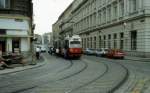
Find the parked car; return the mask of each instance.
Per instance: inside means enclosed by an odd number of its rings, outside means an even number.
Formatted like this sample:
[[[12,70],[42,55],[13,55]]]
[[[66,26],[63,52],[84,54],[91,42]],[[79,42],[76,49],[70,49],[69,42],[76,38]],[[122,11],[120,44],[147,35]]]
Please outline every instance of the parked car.
[[[95,51],[95,49],[87,48],[84,50],[84,54],[89,55],[94,55]]]
[[[124,59],[125,54],[122,50],[116,49],[112,49],[108,51],[107,56],[109,58],[119,58]]]
[[[100,48],[102,49],[98,49],[95,51],[95,55],[98,56],[106,56],[107,52],[108,54],[108,49],[106,48]]]
[[[46,47],[45,46],[41,46],[41,52],[46,52]]]
[[[53,54],[55,53],[55,48],[53,47],[49,47],[48,50],[49,48],[48,53],[52,55]]]

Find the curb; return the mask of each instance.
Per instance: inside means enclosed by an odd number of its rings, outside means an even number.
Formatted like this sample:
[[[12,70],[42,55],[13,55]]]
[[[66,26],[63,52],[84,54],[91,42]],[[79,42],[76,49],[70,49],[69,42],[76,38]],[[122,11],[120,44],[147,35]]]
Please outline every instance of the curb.
[[[42,66],[46,64],[45,62],[41,62],[43,63],[38,63],[37,65],[33,66],[30,65],[26,67],[17,67],[12,70],[11,68],[10,71],[0,73],[0,75],[6,75],[7,74],[19,72],[31,69],[37,68]],[[38,64],[39,64],[40,65],[38,65]],[[19,68],[19,69],[18,70],[18,68]]]

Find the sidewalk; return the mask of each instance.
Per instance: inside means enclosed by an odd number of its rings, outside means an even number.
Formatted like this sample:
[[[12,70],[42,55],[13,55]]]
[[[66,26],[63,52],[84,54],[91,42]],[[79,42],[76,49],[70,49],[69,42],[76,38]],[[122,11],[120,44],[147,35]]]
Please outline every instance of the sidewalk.
[[[29,69],[31,69],[43,66],[45,64],[44,59],[38,60],[36,60],[36,64],[32,64],[31,66],[32,61],[31,63],[30,57],[28,60],[27,58],[28,62],[24,67],[22,64],[14,64],[11,66],[15,68],[8,68],[10,69],[7,68],[3,70],[0,70],[0,75],[2,75],[12,73],[23,71]],[[29,62],[29,60],[30,60],[30,61]]]
[[[125,56],[125,59],[128,60],[137,61],[146,62],[150,62],[150,57],[148,58],[137,57],[129,56]]]

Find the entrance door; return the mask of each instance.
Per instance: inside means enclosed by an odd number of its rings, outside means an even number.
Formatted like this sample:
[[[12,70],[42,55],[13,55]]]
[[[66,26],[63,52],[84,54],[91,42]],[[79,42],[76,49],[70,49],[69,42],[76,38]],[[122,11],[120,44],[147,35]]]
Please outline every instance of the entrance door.
[[[0,44],[0,57],[2,54],[2,44]]]
[[[6,52],[6,42],[4,41],[0,41],[0,51],[5,52]]]
[[[20,53],[20,42],[19,38],[16,38],[12,40],[12,45],[13,53]]]

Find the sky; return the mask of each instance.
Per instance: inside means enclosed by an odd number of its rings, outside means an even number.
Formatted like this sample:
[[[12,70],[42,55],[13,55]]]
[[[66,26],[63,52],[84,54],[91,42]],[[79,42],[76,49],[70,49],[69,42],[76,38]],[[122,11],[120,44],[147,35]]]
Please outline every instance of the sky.
[[[35,29],[35,33],[37,34],[41,34],[41,35],[48,32],[52,32],[52,24],[56,22],[58,18],[65,9],[70,5],[73,0],[33,0],[34,8],[34,23],[36,24]]]

